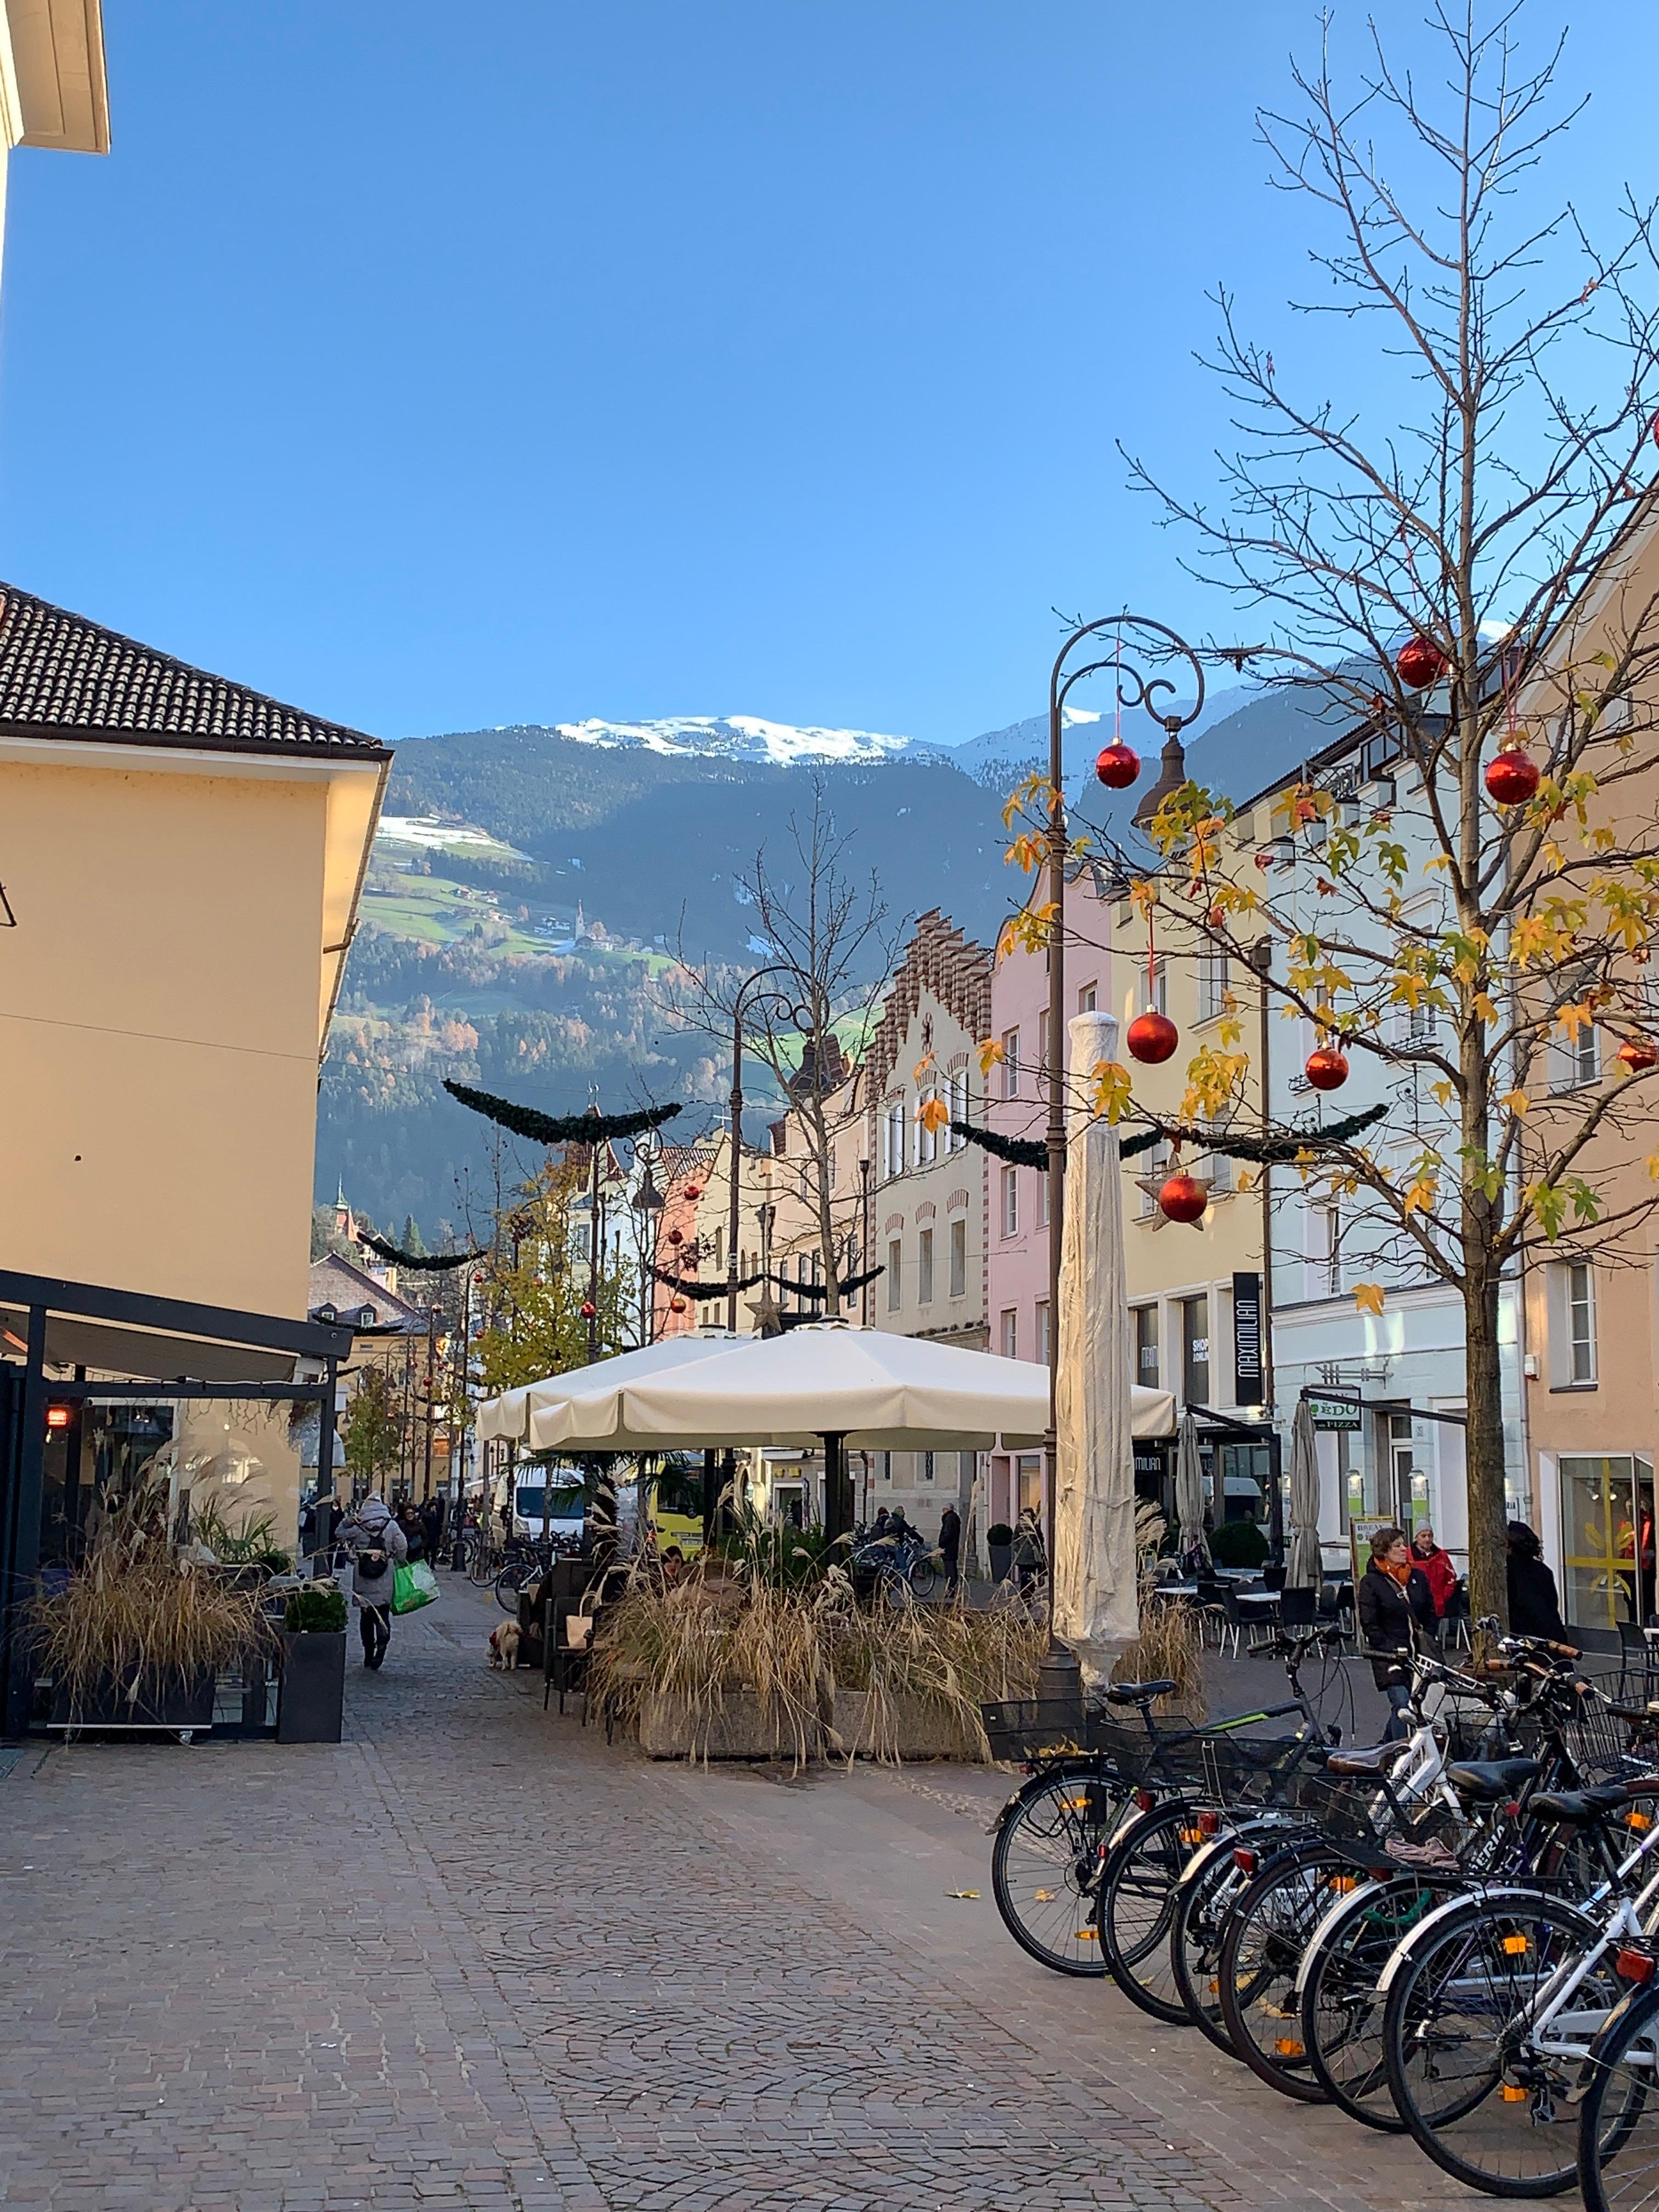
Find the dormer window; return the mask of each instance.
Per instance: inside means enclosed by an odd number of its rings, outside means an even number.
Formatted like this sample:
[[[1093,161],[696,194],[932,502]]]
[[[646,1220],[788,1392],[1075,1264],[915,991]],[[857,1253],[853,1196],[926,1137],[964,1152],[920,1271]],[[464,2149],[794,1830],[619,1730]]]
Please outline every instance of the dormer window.
[[[331,1303],[325,1303],[314,1310],[313,1318],[325,1323],[334,1323],[337,1318],[337,1308]]]
[[[377,1319],[377,1310],[371,1304],[366,1304],[358,1310],[356,1318],[358,1326],[366,1327],[374,1326]]]

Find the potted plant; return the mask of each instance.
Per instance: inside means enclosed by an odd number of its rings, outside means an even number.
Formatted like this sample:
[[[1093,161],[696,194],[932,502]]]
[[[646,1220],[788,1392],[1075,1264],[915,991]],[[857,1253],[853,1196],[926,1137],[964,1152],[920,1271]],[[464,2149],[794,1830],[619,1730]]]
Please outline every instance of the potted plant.
[[[999,1522],[991,1525],[987,1531],[987,1545],[992,1578],[997,1583],[1006,1580],[1011,1571],[1014,1533],[1009,1523]]]
[[[286,1599],[279,1638],[283,1654],[276,1737],[279,1743],[339,1743],[342,1739],[348,1612],[345,1596],[333,1581],[318,1579],[291,1590]]]

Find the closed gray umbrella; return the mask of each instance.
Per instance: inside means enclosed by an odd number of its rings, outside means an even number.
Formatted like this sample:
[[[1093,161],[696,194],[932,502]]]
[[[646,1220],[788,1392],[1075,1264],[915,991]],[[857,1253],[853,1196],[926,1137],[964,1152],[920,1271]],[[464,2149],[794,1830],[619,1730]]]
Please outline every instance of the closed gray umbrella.
[[[1320,1587],[1323,1568],[1318,1532],[1320,1490],[1314,1420],[1310,1406],[1304,1401],[1298,1402],[1292,1423],[1288,1490],[1291,1530],[1286,1564],[1286,1588]]]
[[[1175,1476],[1175,1498],[1179,1531],[1179,1552],[1184,1565],[1213,1566],[1204,1528],[1204,1500],[1196,1419],[1191,1413],[1184,1413],[1179,1425]]]

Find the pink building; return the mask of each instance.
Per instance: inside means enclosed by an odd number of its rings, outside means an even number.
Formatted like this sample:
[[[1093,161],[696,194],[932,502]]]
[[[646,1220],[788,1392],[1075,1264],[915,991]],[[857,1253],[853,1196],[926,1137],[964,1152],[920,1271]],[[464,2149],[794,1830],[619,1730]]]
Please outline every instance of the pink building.
[[[1047,1179],[1039,1170],[1009,1166],[988,1154],[988,1332],[990,1349],[1002,1356],[1046,1362],[1050,1340]],[[1042,1140],[1046,1135],[1048,1098],[1044,1074],[1048,1057],[1048,964],[1046,953],[1021,950],[1005,927],[991,981],[991,1034],[1003,1054],[986,1079],[987,1126],[1001,1134]],[[1109,915],[1094,871],[1086,866],[1069,883],[1067,897],[1066,1000],[1068,1013],[1110,1008]],[[1012,1522],[1024,1506],[1041,1507],[1042,1459],[1040,1452],[991,1455],[988,1522]],[[1047,895],[1040,876],[1030,896],[1038,904]]]

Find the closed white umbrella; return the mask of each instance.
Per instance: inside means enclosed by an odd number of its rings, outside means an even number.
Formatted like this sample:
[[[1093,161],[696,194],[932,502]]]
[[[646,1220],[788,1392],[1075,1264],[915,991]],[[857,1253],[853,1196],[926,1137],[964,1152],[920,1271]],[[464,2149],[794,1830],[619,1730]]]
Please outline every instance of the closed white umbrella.
[[[1070,1110],[1060,1293],[1056,1413],[1057,1442],[1053,1616],[1054,1634],[1077,1656],[1086,1687],[1109,1679],[1113,1663],[1139,1636],[1133,1446],[1133,1380],[1126,1293],[1119,1145],[1114,1127],[1074,1099]],[[1079,1014],[1069,1023],[1073,1079],[1115,1057],[1116,1021],[1109,1014]]]
[[[1304,1400],[1297,1404],[1292,1423],[1288,1489],[1291,1532],[1286,1562],[1286,1587],[1320,1587],[1322,1577],[1322,1562],[1318,1533],[1319,1485],[1315,1424],[1310,1405]]]
[[[618,1427],[621,1393],[626,1383],[725,1352],[749,1340],[721,1331],[702,1334],[684,1334],[549,1377],[526,1387],[524,1434],[532,1449],[628,1451],[637,1447]],[[654,1440],[647,1439],[641,1449],[658,1449]]]
[[[1178,1525],[1179,1552],[1183,1565],[1213,1565],[1204,1528],[1204,1498],[1196,1419],[1189,1412],[1182,1418],[1177,1443],[1175,1477],[1175,1498]]]

